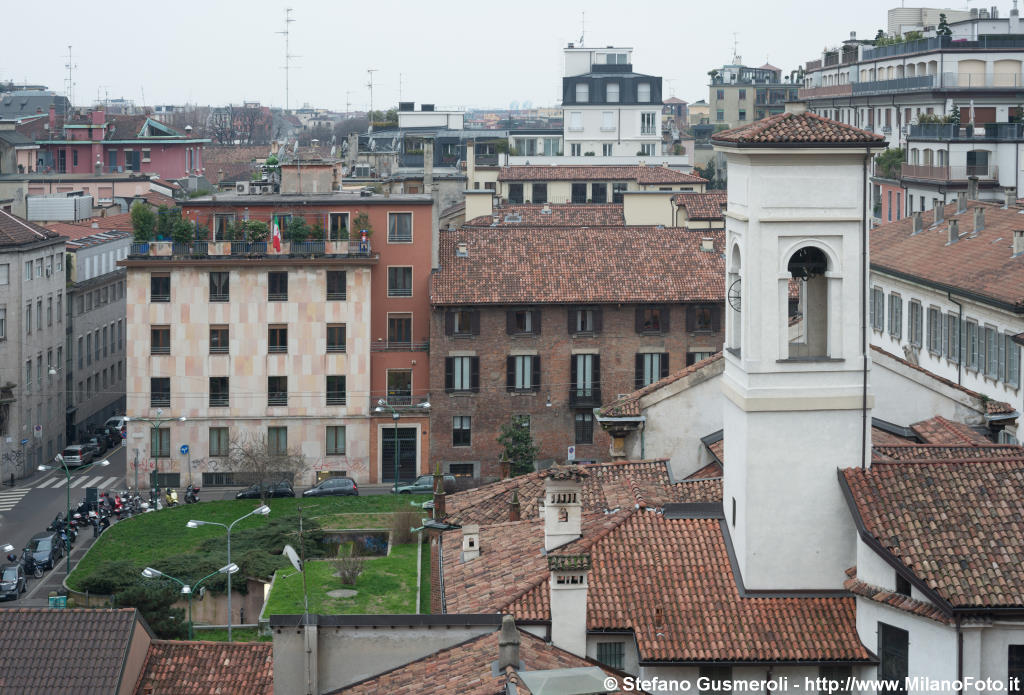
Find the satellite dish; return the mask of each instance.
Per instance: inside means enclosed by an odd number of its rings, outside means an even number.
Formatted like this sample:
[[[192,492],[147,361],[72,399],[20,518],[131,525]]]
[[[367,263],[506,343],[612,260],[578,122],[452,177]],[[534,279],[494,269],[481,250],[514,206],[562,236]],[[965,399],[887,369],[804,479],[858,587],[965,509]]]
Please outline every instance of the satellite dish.
[[[284,545],[283,551],[296,571],[301,572],[302,570],[301,563],[297,553],[291,545]]]

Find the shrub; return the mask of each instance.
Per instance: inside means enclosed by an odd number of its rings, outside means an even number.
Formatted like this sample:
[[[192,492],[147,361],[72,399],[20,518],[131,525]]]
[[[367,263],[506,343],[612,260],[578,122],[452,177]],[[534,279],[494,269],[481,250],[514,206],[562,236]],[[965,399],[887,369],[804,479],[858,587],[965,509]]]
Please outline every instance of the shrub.
[[[410,529],[420,526],[422,515],[414,511],[404,511],[393,514],[390,539],[392,545],[406,544],[414,541],[414,535]]]
[[[342,557],[330,561],[334,567],[343,585],[354,586],[358,577],[362,574],[364,559],[361,557],[350,556]]]
[[[130,213],[134,234],[134,240],[138,242],[147,242],[152,240],[157,224],[156,214],[148,205],[140,201],[135,203],[131,208]]]

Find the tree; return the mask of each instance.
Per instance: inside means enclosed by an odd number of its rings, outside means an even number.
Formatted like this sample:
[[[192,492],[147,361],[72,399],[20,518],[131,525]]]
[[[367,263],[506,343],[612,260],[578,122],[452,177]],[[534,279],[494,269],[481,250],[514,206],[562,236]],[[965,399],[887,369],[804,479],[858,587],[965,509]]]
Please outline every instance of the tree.
[[[304,242],[311,236],[311,230],[304,218],[295,216],[284,226],[283,235],[288,241],[295,242]]]
[[[131,206],[130,215],[134,232],[134,239],[138,242],[147,242],[152,240],[157,224],[156,215],[150,206],[141,201],[138,201]]]
[[[187,244],[192,242],[196,238],[194,226],[191,222],[185,219],[181,218],[179,214],[173,222],[170,234],[174,242]]]
[[[242,474],[251,483],[260,483],[262,487],[261,500],[266,503],[266,486],[272,483],[291,478],[306,469],[305,459],[298,447],[287,449],[280,449],[271,444],[265,435],[260,434],[233,439],[229,443],[227,467],[230,471]]]
[[[936,36],[951,36],[952,32],[948,24],[946,13],[940,13],[938,26],[936,32]]]
[[[904,150],[897,148],[889,148],[875,157],[876,167],[883,177],[893,179],[899,178],[900,172],[900,166],[905,160],[905,154]]]
[[[528,421],[522,416],[515,416],[511,422],[502,425],[497,441],[503,448],[502,458],[510,463],[511,475],[516,476],[525,474],[533,471],[535,458],[539,451],[539,447],[534,444]]]
[[[961,116],[960,112],[959,107],[954,104],[951,111],[950,116],[950,122],[954,124],[957,127],[959,127],[961,123]]]
[[[882,29],[878,29],[878,30],[874,38],[875,45],[882,45],[885,40],[885,33]]]

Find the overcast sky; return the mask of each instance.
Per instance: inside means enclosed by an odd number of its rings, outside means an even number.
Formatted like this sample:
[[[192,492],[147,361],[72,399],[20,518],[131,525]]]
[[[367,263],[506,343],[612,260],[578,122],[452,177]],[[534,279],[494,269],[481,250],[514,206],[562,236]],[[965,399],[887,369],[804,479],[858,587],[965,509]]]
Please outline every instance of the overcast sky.
[[[285,7],[292,7],[290,106],[366,109],[369,99],[367,68],[375,68],[373,106],[394,106],[398,100],[433,103],[441,107],[507,107],[514,102],[553,107],[561,96],[562,47],[581,38],[581,13],[585,12],[585,45],[633,47],[636,71],[664,77],[664,94],[692,101],[707,98],[706,71],[731,61],[735,31],[740,55],[746,65],[761,66],[766,60],[787,72],[847,38],[851,30],[868,39],[886,25],[886,11],[900,0],[865,0],[844,3],[816,0],[737,1],[733,0],[588,0],[581,2],[522,0],[511,3],[450,1],[425,2],[322,0],[182,0],[173,3],[112,0],[94,3],[51,0],[43,5],[11,1],[2,13],[7,29],[0,50],[0,79],[44,84],[64,94],[68,44],[72,45],[75,105],[89,105],[105,95],[153,104],[225,104],[251,100],[274,106],[285,106],[284,36]],[[998,0],[1001,15],[1009,13],[1009,0]],[[909,1],[907,5],[942,5]]]

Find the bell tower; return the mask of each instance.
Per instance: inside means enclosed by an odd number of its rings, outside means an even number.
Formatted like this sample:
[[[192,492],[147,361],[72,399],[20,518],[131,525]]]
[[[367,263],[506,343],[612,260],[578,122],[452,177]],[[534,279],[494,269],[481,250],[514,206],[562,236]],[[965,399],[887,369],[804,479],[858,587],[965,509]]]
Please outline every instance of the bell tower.
[[[868,168],[875,152],[886,145],[877,135],[806,112],[802,103],[788,103],[787,112],[714,136],[715,151],[724,153],[728,167],[728,210],[726,214],[726,339],[723,384],[725,460],[722,504],[744,584],[750,590],[839,589],[846,569],[855,563],[855,532],[838,484],[837,469],[868,464],[871,396],[869,391],[866,323]]]

